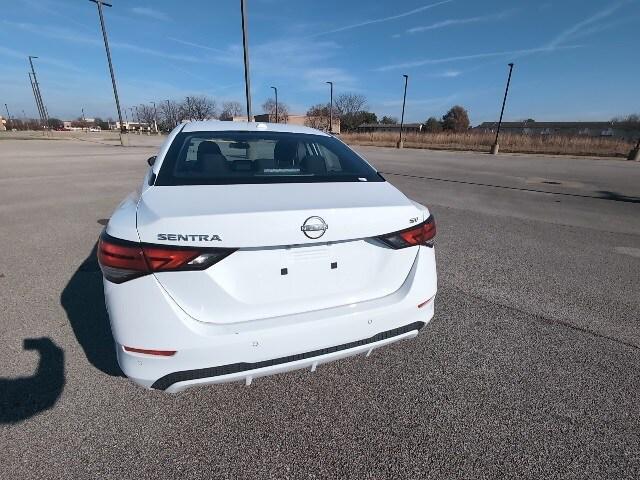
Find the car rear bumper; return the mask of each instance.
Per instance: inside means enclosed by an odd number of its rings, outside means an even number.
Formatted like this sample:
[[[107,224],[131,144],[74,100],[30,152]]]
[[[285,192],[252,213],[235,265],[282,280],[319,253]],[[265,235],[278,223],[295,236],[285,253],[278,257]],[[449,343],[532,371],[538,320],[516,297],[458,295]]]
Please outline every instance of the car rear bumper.
[[[316,365],[358,354],[367,354],[374,349],[404,339],[415,337],[420,329],[433,318],[436,289],[435,255],[432,248],[422,246],[407,278],[399,290],[383,298],[334,308],[235,324],[213,324],[200,322],[185,314],[152,275],[118,285],[105,281],[105,297],[117,350],[118,361],[124,373],[135,382],[145,387],[177,392],[193,386],[238,381],[250,382],[259,377],[302,368],[315,369]],[[177,351],[174,356],[162,357],[125,351],[124,346],[154,350]]]

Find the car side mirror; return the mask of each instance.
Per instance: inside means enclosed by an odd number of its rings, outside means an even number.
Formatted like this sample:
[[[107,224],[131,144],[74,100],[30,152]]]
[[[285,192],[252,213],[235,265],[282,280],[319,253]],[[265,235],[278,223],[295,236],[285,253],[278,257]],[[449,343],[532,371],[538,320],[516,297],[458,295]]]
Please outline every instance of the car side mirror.
[[[149,166],[153,166],[156,160],[157,156],[152,156],[147,159],[147,162]]]

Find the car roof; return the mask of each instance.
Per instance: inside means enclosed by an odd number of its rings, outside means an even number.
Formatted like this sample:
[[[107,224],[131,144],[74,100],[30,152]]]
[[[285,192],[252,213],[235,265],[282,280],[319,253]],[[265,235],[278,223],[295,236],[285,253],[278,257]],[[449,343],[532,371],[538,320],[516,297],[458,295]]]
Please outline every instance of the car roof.
[[[304,126],[278,123],[256,122],[243,122],[212,120],[207,120],[203,121],[197,121],[187,122],[181,132],[197,132],[204,131],[208,132],[227,131],[267,132],[268,131],[329,136],[328,134],[319,130]]]

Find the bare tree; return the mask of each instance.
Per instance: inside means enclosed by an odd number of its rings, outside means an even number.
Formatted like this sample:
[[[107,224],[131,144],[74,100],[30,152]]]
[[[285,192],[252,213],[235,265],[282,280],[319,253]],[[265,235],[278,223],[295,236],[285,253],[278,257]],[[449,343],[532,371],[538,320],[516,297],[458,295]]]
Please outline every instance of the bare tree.
[[[356,112],[365,111],[367,108],[367,101],[364,95],[353,93],[345,93],[338,95],[333,104],[342,117],[342,115],[355,114]]]
[[[142,104],[137,107],[138,117],[141,123],[146,123],[149,127],[153,127],[156,113],[153,106]]]
[[[199,96],[192,96],[186,97],[181,109],[183,118],[189,120],[204,120],[214,118],[216,118],[216,101],[203,95]]]
[[[229,120],[233,119],[233,117],[241,115],[243,111],[243,107],[241,103],[236,101],[227,101],[222,104],[222,110],[220,114],[220,120]]]
[[[287,123],[289,114],[289,108],[287,104],[282,102],[278,102],[277,109],[278,119],[278,123]],[[272,98],[268,98],[262,106],[263,112],[269,114],[272,118],[275,123],[276,109],[276,101]]]
[[[305,123],[306,125],[316,129],[328,131],[329,130],[330,116],[330,104],[318,104],[309,108],[306,114],[306,118]],[[339,114],[334,105],[333,114],[334,118],[338,118]]]
[[[160,122],[162,129],[169,131],[173,129],[181,120],[180,115],[180,106],[177,102],[169,100],[171,101],[160,102],[159,107],[159,112]]]

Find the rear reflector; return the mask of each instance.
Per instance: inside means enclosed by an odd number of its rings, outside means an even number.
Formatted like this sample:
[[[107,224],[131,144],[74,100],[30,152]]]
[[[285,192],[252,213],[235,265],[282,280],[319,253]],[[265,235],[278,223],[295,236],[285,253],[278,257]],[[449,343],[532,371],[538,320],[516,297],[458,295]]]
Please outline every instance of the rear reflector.
[[[436,233],[436,226],[434,217],[431,214],[428,219],[419,225],[378,237],[376,237],[390,247],[395,249],[399,249],[419,245],[433,247]]]
[[[419,304],[417,308],[422,308],[430,303],[433,298],[433,297]]]
[[[195,270],[204,270],[218,262],[235,251],[235,249],[189,247],[158,245],[147,244],[123,240],[112,237],[104,232],[100,238],[98,246],[98,260],[103,274],[106,279],[114,283],[119,283],[156,272]]]
[[[171,356],[175,355],[176,351],[158,350],[152,350],[136,348],[124,346],[124,350],[128,352],[144,354],[148,355],[161,356]]]

